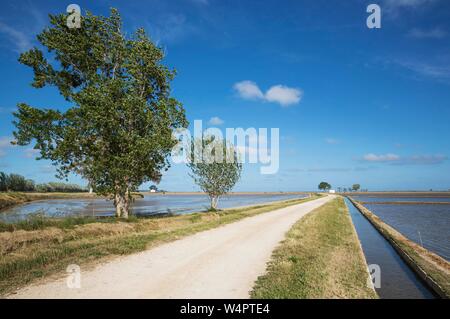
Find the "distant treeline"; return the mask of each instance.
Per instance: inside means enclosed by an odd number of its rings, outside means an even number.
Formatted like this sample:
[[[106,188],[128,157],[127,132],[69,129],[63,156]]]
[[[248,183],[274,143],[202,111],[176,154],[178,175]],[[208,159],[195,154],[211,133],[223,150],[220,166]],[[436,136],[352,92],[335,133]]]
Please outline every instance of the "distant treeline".
[[[0,172],[0,191],[5,192],[11,191],[24,192],[84,192],[89,191],[85,188],[75,184],[70,184],[59,182],[53,182],[41,184],[36,184],[32,179],[28,179],[18,174],[7,174],[3,172]]]

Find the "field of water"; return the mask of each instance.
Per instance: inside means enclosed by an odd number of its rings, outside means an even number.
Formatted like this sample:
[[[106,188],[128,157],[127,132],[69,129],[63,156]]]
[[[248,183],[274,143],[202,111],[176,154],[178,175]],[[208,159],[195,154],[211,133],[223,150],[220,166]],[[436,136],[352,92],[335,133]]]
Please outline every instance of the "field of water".
[[[360,195],[356,196],[351,196],[359,201],[364,202],[416,202],[437,203],[450,203],[450,197],[432,197],[420,196],[416,197],[396,196],[389,196]]]
[[[7,222],[12,222],[22,220],[37,214],[48,217],[87,216],[114,216],[114,209],[112,201],[100,199],[69,199],[37,201],[12,207],[4,211],[0,212],[0,221]],[[133,203],[132,212],[137,215],[174,214],[182,214],[203,211],[209,207],[209,200],[207,196],[203,195],[171,195],[145,195],[144,198],[138,199]],[[244,206],[277,201],[306,197],[306,195],[278,194],[273,195],[265,194],[235,194],[222,197],[219,202],[219,208],[226,208]]]
[[[450,261],[450,197],[410,197],[360,196],[353,196],[356,200],[364,202],[364,206],[378,216],[385,222],[393,227],[411,240]],[[409,204],[405,202],[417,202]]]

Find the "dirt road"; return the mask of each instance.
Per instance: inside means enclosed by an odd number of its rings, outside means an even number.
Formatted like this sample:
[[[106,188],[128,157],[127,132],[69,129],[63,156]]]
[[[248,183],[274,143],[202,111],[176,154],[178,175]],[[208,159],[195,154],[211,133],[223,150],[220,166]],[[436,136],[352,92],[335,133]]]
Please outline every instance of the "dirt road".
[[[9,297],[14,298],[248,298],[255,280],[264,273],[272,252],[293,224],[307,213],[331,200],[334,196],[326,197],[247,218],[237,222],[203,232],[132,255],[123,257],[98,266],[94,269],[85,271],[81,270],[81,288],[68,288],[67,277],[24,288]]]

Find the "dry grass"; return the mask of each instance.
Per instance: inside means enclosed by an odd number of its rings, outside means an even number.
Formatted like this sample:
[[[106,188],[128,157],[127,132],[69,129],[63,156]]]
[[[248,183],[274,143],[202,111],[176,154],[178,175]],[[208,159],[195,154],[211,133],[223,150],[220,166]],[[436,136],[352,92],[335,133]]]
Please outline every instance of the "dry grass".
[[[411,258],[413,263],[419,267],[424,272],[439,286],[440,293],[446,296],[446,298],[450,298],[450,263],[443,258],[408,239],[395,229],[382,221],[379,217],[374,214],[369,210],[359,203],[351,199],[354,204],[369,221],[390,241],[397,245],[399,248]]]
[[[213,213],[199,213],[175,216],[148,218],[136,218],[132,221],[110,220],[106,222],[93,222],[66,227],[58,227],[52,226],[34,230],[17,230],[0,232],[0,294],[4,294],[29,283],[36,279],[63,271],[68,265],[73,263],[86,266],[94,262],[103,261],[115,256],[129,254],[147,249],[147,248],[191,234],[216,227],[248,217],[318,198],[315,196],[305,199],[291,200],[243,208],[226,210]]]
[[[286,238],[274,252],[266,274],[258,279],[251,294],[253,298],[377,298],[375,291],[367,286],[368,273],[365,259],[360,246],[359,241],[343,199],[339,197],[308,214],[295,224],[287,234]]]

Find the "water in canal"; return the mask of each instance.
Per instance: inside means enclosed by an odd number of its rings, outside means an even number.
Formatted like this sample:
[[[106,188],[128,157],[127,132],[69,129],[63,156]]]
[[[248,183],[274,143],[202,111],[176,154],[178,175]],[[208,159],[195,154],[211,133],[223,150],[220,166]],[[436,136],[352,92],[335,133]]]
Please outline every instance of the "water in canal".
[[[114,216],[114,209],[112,201],[99,198],[94,199],[70,199],[37,201],[15,206],[0,212],[0,221],[11,222],[23,220],[34,214],[39,214],[48,217],[87,216]],[[174,214],[182,214],[203,211],[209,207],[209,199],[204,195],[168,195],[158,194],[156,195],[145,195],[143,199],[138,199],[133,203],[132,210],[134,214],[145,215],[165,214],[169,213]],[[270,202],[306,197],[308,195],[290,194],[232,194],[234,195],[224,196],[219,200],[219,208],[226,208],[253,205]]]
[[[345,200],[348,207],[366,258],[368,264],[374,264],[379,265],[381,272],[381,283],[380,288],[375,288],[380,298],[389,299],[397,299],[401,298],[408,299],[429,299],[437,297],[423,283],[401,258],[390,244],[372,225],[354,206],[347,198]]]

